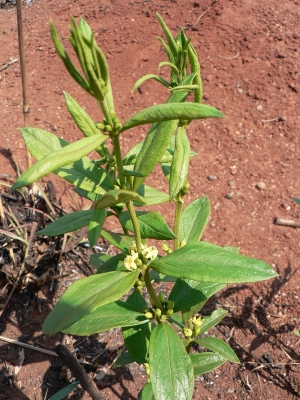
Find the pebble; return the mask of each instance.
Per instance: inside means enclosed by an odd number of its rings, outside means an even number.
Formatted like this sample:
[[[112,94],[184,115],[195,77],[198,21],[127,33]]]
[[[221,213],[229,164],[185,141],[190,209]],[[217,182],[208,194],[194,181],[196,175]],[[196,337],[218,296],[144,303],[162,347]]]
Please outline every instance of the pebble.
[[[262,105],[258,105],[257,108],[257,110],[262,110],[263,108],[263,106]]]
[[[261,181],[262,182],[258,182],[256,185],[256,188],[260,190],[264,190],[266,188],[266,184],[265,183]]]
[[[231,187],[235,186],[235,181],[231,180],[228,181],[228,186],[232,186]]]
[[[240,94],[244,93],[243,92],[243,89],[241,88],[237,88],[237,92]]]
[[[206,178],[210,181],[212,181],[216,179],[218,178],[214,175],[210,175]]]
[[[231,192],[229,194],[228,192],[225,196],[226,199],[232,199],[234,194]]]
[[[230,174],[232,175],[236,175],[237,173],[237,168],[234,164],[234,166],[232,166],[228,169],[230,169]]]

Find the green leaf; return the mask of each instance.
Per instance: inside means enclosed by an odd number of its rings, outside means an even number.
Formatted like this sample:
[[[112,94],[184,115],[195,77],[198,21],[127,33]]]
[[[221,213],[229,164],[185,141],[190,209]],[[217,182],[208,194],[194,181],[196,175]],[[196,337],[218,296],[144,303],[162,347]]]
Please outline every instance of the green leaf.
[[[192,397],[194,386],[193,368],[189,357],[180,339],[177,334],[168,323],[162,323],[155,327],[151,334],[149,351],[150,376],[153,393],[155,398],[161,400],[190,400]]]
[[[108,207],[112,207],[120,203],[127,203],[130,201],[135,201],[141,203],[146,204],[146,202],[144,198],[136,193],[131,191],[120,189],[114,189],[116,190],[111,190],[107,192],[99,198],[100,199],[95,202],[94,208],[97,209],[103,209]]]
[[[160,204],[169,200],[169,195],[158,190],[147,185],[142,184],[139,187],[136,191],[137,193],[145,199],[146,203],[148,206],[158,204]],[[142,203],[134,202],[134,206],[138,206],[142,205]]]
[[[184,322],[186,322],[194,315],[202,309],[202,308],[206,303],[208,299],[216,293],[221,290],[226,286],[225,284],[221,284],[208,282],[198,282],[198,285],[196,285],[197,290],[201,291],[204,295],[205,296],[205,300],[198,303],[194,305],[188,309],[182,311],[182,318]],[[191,282],[196,282],[194,281],[186,281],[192,286],[194,286],[195,285]]]
[[[168,42],[169,47],[172,53],[174,58],[176,58],[178,54],[178,50],[177,45],[172,35],[164,21],[162,17],[157,13],[156,14],[156,15],[160,24],[162,28],[166,38]]]
[[[85,111],[76,101],[75,99],[70,96],[67,92],[64,92],[66,106],[73,119],[77,126],[83,134],[83,135],[87,137],[92,135],[99,134],[99,130],[96,127],[95,123],[91,118]]]
[[[235,353],[229,345],[220,339],[213,337],[206,336],[198,339],[193,340],[195,343],[220,355],[227,360],[228,360],[234,363],[240,364],[240,362],[238,358]]]
[[[101,236],[116,247],[123,251],[127,251],[127,250],[132,244],[132,243],[135,239],[136,238],[132,235],[128,235],[115,233],[107,230],[102,230],[101,232]]]
[[[106,217],[106,209],[98,209],[100,210],[94,209],[93,208],[91,217],[88,228],[88,238],[90,245],[90,247],[93,247],[96,243],[100,236],[102,228],[104,224]]]
[[[174,234],[168,226],[162,216],[157,212],[151,212],[137,211],[136,213],[140,228],[141,237],[144,238],[154,239],[161,240],[170,240],[176,238]],[[120,221],[121,225],[134,233],[134,228],[129,214],[128,212],[123,212],[120,217]]]
[[[163,123],[157,123],[152,126],[148,132],[141,149],[138,154],[134,167],[134,170],[143,174],[144,178],[134,178],[133,190],[138,189],[145,179],[148,176],[164,154],[170,142],[170,140],[178,124],[178,121],[168,121]],[[181,92],[172,93],[165,104],[184,101],[189,91],[179,91]],[[183,79],[182,83],[185,84],[191,83],[194,75],[190,74]]]
[[[297,336],[300,337],[300,330],[296,330],[292,332]]]
[[[141,111],[134,115],[128,120],[124,124],[122,127],[121,132],[123,132],[136,126],[139,126],[145,124],[152,124],[158,122],[176,120],[188,120],[208,118],[224,118],[224,115],[219,111],[213,107],[206,105],[202,104],[185,102],[186,103],[168,103],[156,105],[152,106]]]
[[[255,282],[272,278],[279,275],[269,266],[265,262],[234,253],[212,244],[204,242],[198,243],[188,244],[167,256],[162,258],[156,259],[151,263],[151,267],[161,273],[183,279],[190,279],[205,282],[230,283]]]
[[[60,300],[56,304],[54,308],[47,317],[43,325],[44,332],[55,334],[60,331],[66,332],[69,327],[94,311],[101,306],[116,300],[129,291],[135,282],[139,274],[139,271],[129,272],[114,271],[99,275],[93,275],[75,282],[68,288]]]
[[[190,358],[194,369],[194,375],[197,376],[202,375],[211,371],[217,368],[222,365],[226,362],[226,359],[224,358],[220,355],[215,353],[210,352],[206,352],[204,353],[198,353],[190,354]]]
[[[121,354],[115,362],[113,366],[114,368],[118,368],[123,366],[134,362],[134,360],[132,356],[131,356],[129,352],[125,352]]]
[[[76,322],[64,329],[63,332],[75,335],[84,336],[89,336],[96,333],[100,333],[115,328],[119,328],[125,325],[129,326],[133,326],[147,323],[148,321],[139,309],[121,301],[117,301],[100,306]]]
[[[173,307],[174,312],[188,310],[196,304],[207,300],[207,298],[201,290],[203,283],[195,281],[185,281],[178,278],[171,291],[168,299],[174,302],[174,309]]]
[[[298,198],[293,198],[294,201],[298,204],[300,204],[300,199]]]
[[[123,338],[124,336],[124,342],[127,349],[130,353],[134,360],[139,364],[145,363],[147,360],[149,345],[150,336],[151,332],[148,324],[143,324],[138,326],[130,327],[126,327],[122,328]],[[126,302],[126,303],[136,307],[143,313],[147,308],[147,304],[143,297],[138,290],[135,290],[129,297]]]
[[[170,87],[170,83],[166,81],[166,80],[159,76],[152,74],[147,74],[138,80],[134,85],[131,91],[133,92],[133,91],[143,83],[148,80],[152,79],[160,83],[166,87],[168,88]]]
[[[56,220],[43,229],[41,229],[35,233],[39,235],[54,236],[62,235],[66,233],[75,231],[83,227],[88,225],[91,219],[92,215],[92,210],[83,210],[81,211],[77,211],[66,215]]]
[[[215,326],[227,315],[228,311],[220,308],[214,311],[209,315],[211,316],[204,317],[204,320],[201,326],[200,325],[200,330],[199,334],[202,334],[206,332],[210,329]]]
[[[101,266],[107,262],[105,261],[107,261],[113,257],[109,255],[101,253],[94,253],[96,254],[92,254],[89,259],[89,263],[98,271],[98,269],[101,270]],[[106,272],[108,272],[107,270]]]
[[[51,400],[61,400],[64,398],[75,389],[80,382],[78,381],[77,381],[68,385],[57,392],[52,396],[48,399]]]
[[[148,382],[144,387],[142,391],[139,396],[138,400],[155,400],[152,389],[152,386],[150,382]]]
[[[187,182],[189,164],[190,156],[190,144],[187,136],[185,127],[178,127],[177,132],[175,138],[175,147],[172,164],[171,163],[170,180],[169,188],[170,198],[171,202],[178,194]]]
[[[12,191],[31,184],[46,175],[61,167],[65,166],[76,161],[94,150],[108,138],[99,132],[98,134],[77,141],[68,145],[61,149],[47,155],[38,161],[21,175],[14,184],[11,189]]]
[[[184,210],[182,214],[180,222],[179,237],[179,241],[180,243],[185,239],[187,243],[193,243],[198,242],[201,238],[203,232],[207,224],[210,213],[210,203],[208,197],[202,197],[187,206]]]
[[[52,171],[69,182],[80,188],[100,194],[113,188],[108,175],[103,169],[96,165],[94,161],[85,156],[79,160],[64,167],[59,168],[54,171]],[[48,154],[52,153],[68,145],[69,143],[51,133],[37,128],[22,128],[21,132],[27,148],[38,161]]]
[[[97,274],[102,274],[107,272],[116,271],[125,271],[124,263],[123,262],[127,254],[123,253],[119,253],[114,256],[110,257],[104,262],[102,262],[103,258],[102,255],[96,254],[92,254],[89,261],[93,267],[97,269]]]
[[[151,281],[156,282],[176,282],[176,278],[169,276],[167,276],[163,274],[158,273],[157,271],[151,270],[150,273],[150,277]]]
[[[50,20],[50,26],[51,36],[57,53],[63,62],[67,70],[73,78],[82,88],[88,92],[89,92],[89,85],[81,75],[73,64],[63,46],[59,38],[55,27],[52,20],[51,22]]]

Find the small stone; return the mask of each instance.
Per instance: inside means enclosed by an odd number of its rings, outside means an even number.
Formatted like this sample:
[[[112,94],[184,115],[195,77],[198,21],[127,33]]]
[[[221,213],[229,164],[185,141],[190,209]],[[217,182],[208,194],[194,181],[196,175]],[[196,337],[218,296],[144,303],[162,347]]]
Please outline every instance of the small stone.
[[[237,92],[238,94],[242,94],[243,93],[243,89],[241,88],[237,88]]]
[[[231,180],[229,181],[228,182],[228,186],[232,186],[231,187],[235,186],[235,181]]]
[[[263,108],[263,106],[262,105],[258,105],[257,108],[257,110],[262,110]]]
[[[230,174],[232,175],[236,175],[237,173],[237,168],[234,164],[234,166],[232,166],[228,169],[230,169]]]
[[[260,190],[264,190],[266,188],[266,184],[263,182],[259,182],[256,184],[256,188]]]
[[[229,194],[228,192],[225,196],[226,199],[232,199],[233,198],[233,194],[231,191]]]
[[[210,181],[212,181],[217,179],[218,178],[214,175],[210,175],[206,178]]]

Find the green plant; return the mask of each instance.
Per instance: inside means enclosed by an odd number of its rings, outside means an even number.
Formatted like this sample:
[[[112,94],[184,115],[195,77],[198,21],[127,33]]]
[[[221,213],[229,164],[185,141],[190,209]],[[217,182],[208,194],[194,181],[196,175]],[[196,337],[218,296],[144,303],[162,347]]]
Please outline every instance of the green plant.
[[[223,248],[200,240],[210,215],[210,205],[207,197],[200,198],[183,208],[184,198],[188,190],[189,159],[195,155],[191,150],[186,130],[192,120],[223,116],[218,110],[202,103],[202,84],[197,53],[182,29],[174,39],[161,17],[157,15],[167,41],[159,39],[169,59],[159,65],[169,66],[171,70],[170,82],[156,75],[146,75],[135,84],[134,89],[147,79],[155,79],[171,92],[166,102],[140,111],[122,124],[115,112],[107,62],[87,23],[81,18],[79,27],[72,17],[70,40],[78,58],[83,76],[72,63],[60,41],[52,22],[51,33],[57,52],[71,75],[80,86],[95,98],[104,117],[100,123],[95,123],[71,96],[65,92],[66,107],[85,138],[70,144],[48,132],[35,128],[22,128],[21,132],[29,151],[38,161],[15,182],[13,190],[30,184],[49,173],[54,172],[73,184],[78,194],[92,201],[91,209],[74,212],[57,220],[37,233],[51,236],[64,234],[87,225],[89,242],[92,247],[101,236],[119,249],[120,253],[114,256],[94,254],[89,259],[97,274],[78,281],[71,285],[45,320],[42,330],[52,334],[59,332],[80,335],[89,335],[121,326],[127,351],[118,358],[116,365],[123,365],[134,361],[145,365],[149,380],[141,394],[141,399],[192,399],[194,384],[194,377],[212,370],[227,361],[240,363],[232,349],[218,338],[202,335],[222,320],[227,313],[224,309],[216,309],[210,316],[203,318],[198,313],[210,297],[229,283],[254,282],[275,277],[276,273],[265,263],[239,254],[238,249],[229,247]],[[143,124],[151,124],[145,140],[137,144],[122,158],[119,137],[130,129]],[[144,181],[158,163],[170,185],[168,194],[146,185]],[[167,224],[162,215],[154,211],[139,211],[138,207],[168,202],[175,206],[173,231]],[[105,218],[117,218],[124,231],[122,235],[104,229]],[[161,281],[175,282],[170,294],[157,293],[156,286]],[[148,239],[161,240],[164,256],[159,255],[157,247],[147,244]],[[210,351],[191,354],[193,343]],[[92,160],[85,156],[93,150],[97,151],[100,159]],[[193,96],[194,102],[185,101],[190,92]],[[107,147],[106,140],[111,140],[112,150]],[[146,301],[146,294],[150,295],[150,303]],[[127,300],[119,300],[128,294]]]

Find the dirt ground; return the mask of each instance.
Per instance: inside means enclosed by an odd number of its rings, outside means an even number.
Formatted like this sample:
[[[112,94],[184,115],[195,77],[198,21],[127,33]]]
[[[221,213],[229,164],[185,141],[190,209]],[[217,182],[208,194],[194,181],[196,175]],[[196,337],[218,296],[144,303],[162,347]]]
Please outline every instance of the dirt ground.
[[[299,162],[300,86],[300,1],[254,0],[146,0],[132,1],[112,0],[38,1],[24,6],[23,13],[28,82],[31,108],[29,125],[52,131],[70,142],[82,136],[68,115],[64,104],[63,91],[70,93],[97,120],[101,119],[97,108],[67,74],[53,47],[49,33],[49,18],[53,19],[65,45],[69,48],[67,37],[70,14],[84,17],[94,30],[96,38],[108,58],[117,112],[122,122],[141,108],[165,101],[168,91],[156,83],[146,82],[139,91],[131,93],[131,88],[138,78],[147,73],[156,73],[159,62],[166,60],[156,36],[163,36],[154,13],[160,12],[174,35],[182,25],[200,55],[205,96],[204,102],[218,108],[228,117],[224,120],[194,121],[189,130],[192,149],[199,154],[191,162],[189,202],[202,195],[209,195],[212,209],[211,217],[203,239],[219,245],[239,246],[242,254],[265,260],[280,274],[278,278],[258,284],[237,285],[226,288],[207,305],[206,311],[222,306],[228,309],[229,315],[212,333],[232,345],[241,361],[241,366],[227,363],[217,370],[196,379],[194,399],[297,399],[297,385],[300,381],[300,341],[292,332],[300,326],[300,310],[299,233],[295,227],[274,225],[274,218],[291,219],[299,223],[300,208],[291,198],[300,196]],[[18,363],[18,346],[0,341],[0,399],[46,399],[67,383],[60,364],[55,357],[25,349],[25,359],[16,379],[11,371]],[[0,181],[6,180],[2,174],[16,174],[9,148],[21,169],[26,169],[25,150],[18,128],[23,126],[21,77],[19,61],[0,72]],[[56,342],[64,340],[62,334],[50,339],[41,333],[41,325],[53,301],[62,291],[50,294],[48,286],[43,288],[43,302],[33,301],[26,290],[15,293],[0,320],[0,334],[9,338],[50,349]],[[105,399],[136,399],[146,379],[143,369],[136,365],[114,371],[109,369],[105,387],[100,390]],[[18,57],[16,9],[3,7],[0,11],[0,67]],[[107,348],[116,348],[121,338],[116,330],[107,335],[96,335],[80,344],[77,337],[75,344],[87,360]],[[71,209],[76,206],[61,180],[51,176],[61,206]],[[140,128],[122,137],[123,153],[145,136],[146,128]],[[78,275],[77,266],[69,259],[63,272]],[[68,399],[89,399],[88,395],[78,389]],[[170,222],[172,211],[167,203],[160,209]],[[161,182],[157,171],[149,180]],[[2,292],[1,307],[5,301],[8,293]],[[60,286],[67,286],[70,274]]]

